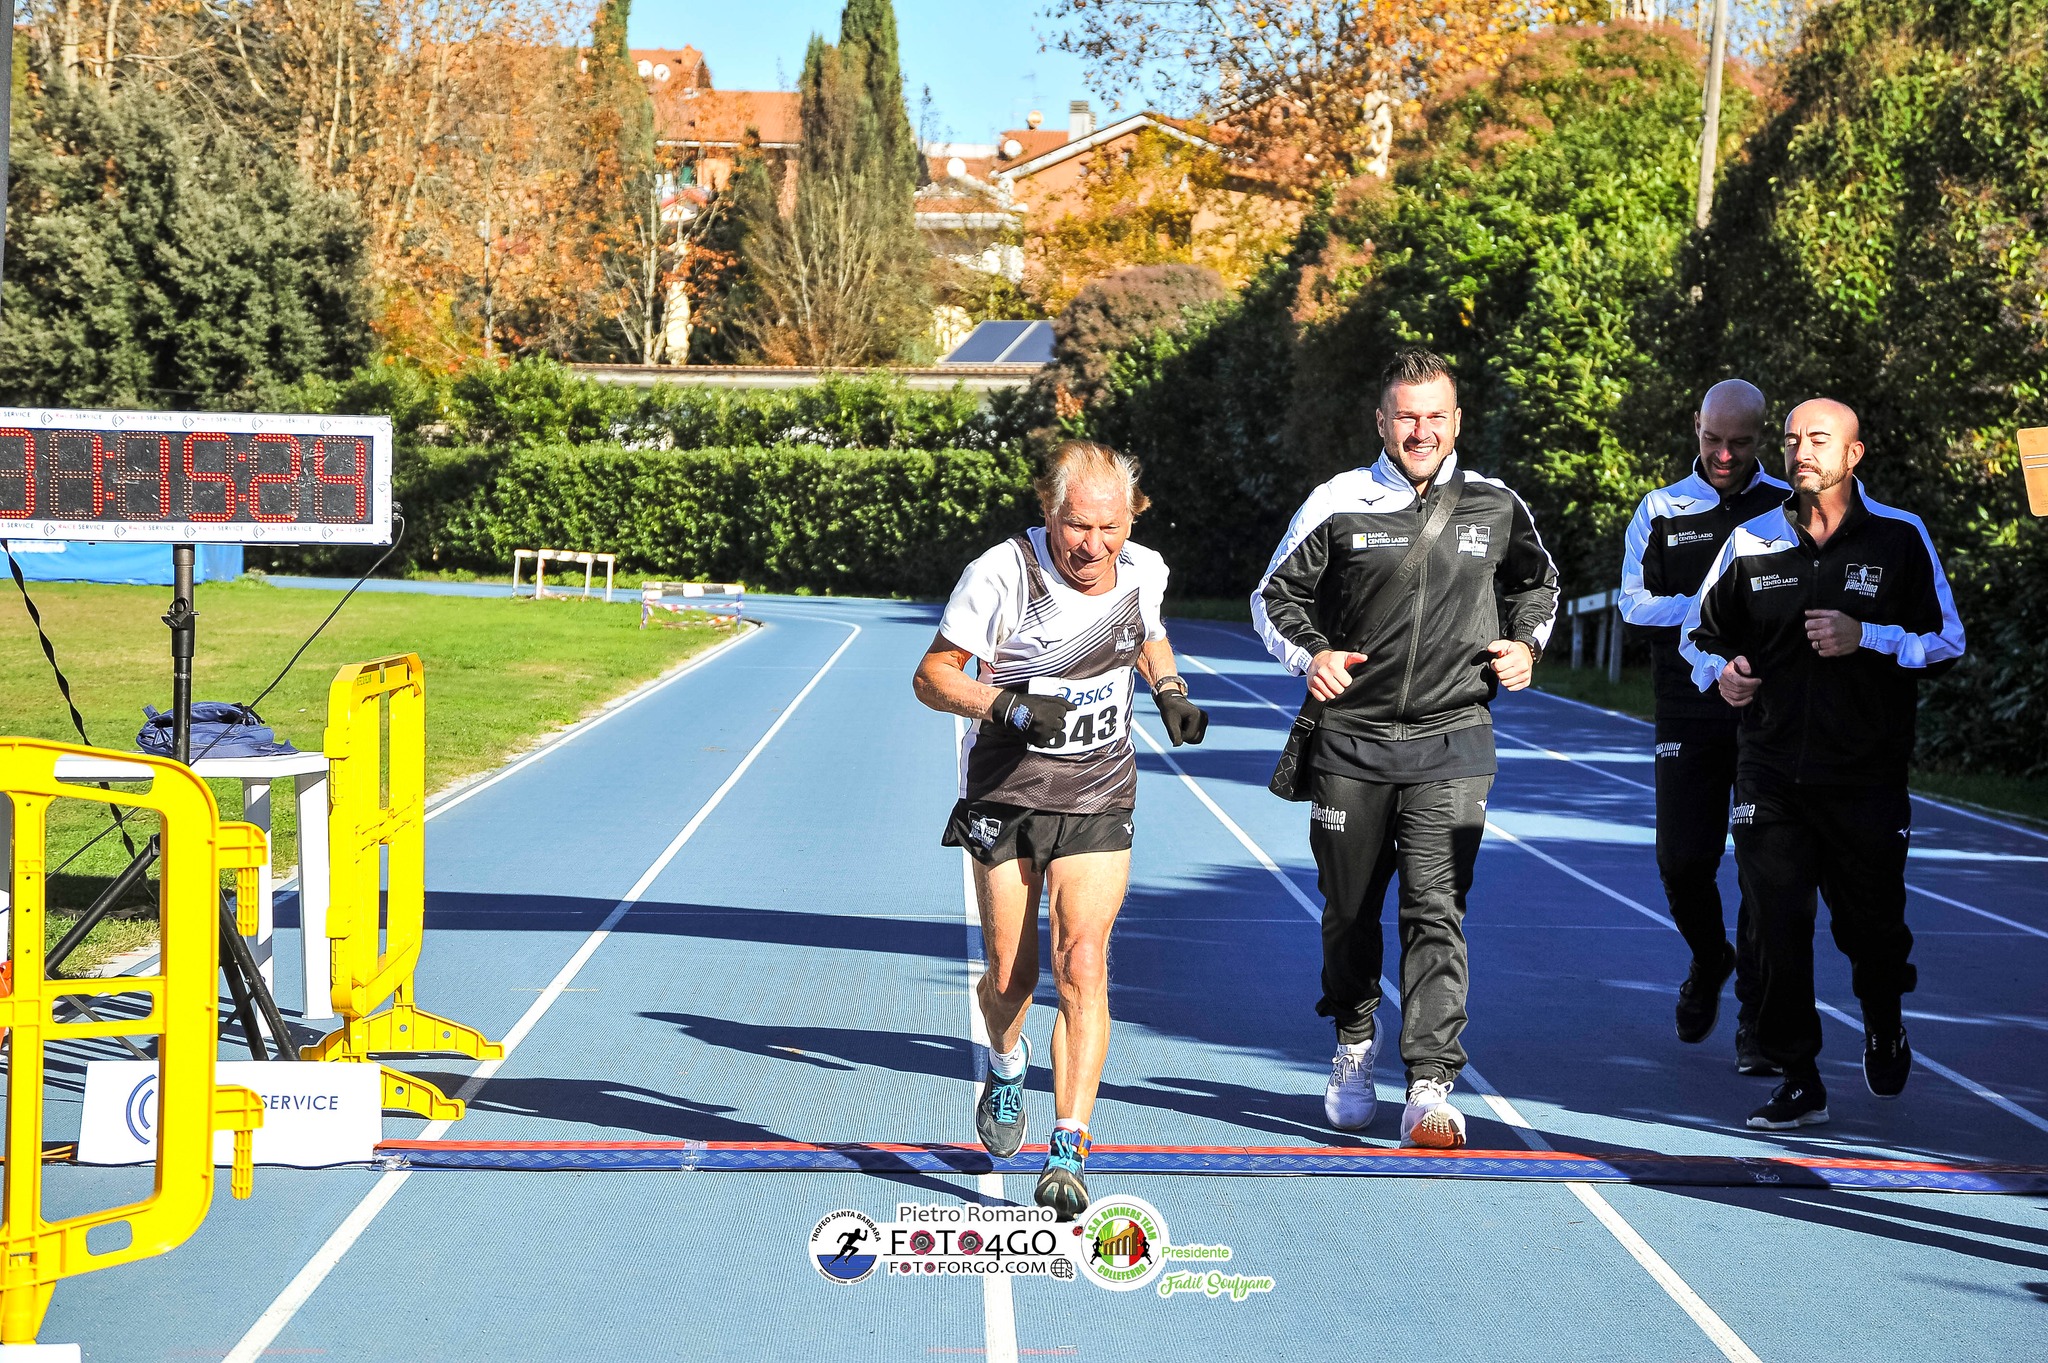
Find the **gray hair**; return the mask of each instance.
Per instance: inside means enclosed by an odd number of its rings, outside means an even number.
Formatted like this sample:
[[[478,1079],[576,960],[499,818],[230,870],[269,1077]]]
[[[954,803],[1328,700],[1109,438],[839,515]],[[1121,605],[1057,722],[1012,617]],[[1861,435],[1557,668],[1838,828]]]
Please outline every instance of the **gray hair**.
[[[1044,514],[1052,516],[1065,506],[1072,488],[1077,483],[1098,483],[1120,486],[1124,490],[1133,519],[1151,504],[1139,485],[1141,467],[1138,460],[1102,444],[1089,441],[1071,440],[1062,443],[1047,461],[1044,470],[1033,482]]]

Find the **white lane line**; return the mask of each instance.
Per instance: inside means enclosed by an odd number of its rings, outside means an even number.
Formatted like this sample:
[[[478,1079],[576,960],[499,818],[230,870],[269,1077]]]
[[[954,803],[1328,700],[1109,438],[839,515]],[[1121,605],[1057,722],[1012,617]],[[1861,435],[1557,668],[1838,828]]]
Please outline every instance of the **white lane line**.
[[[610,934],[710,816],[862,631],[860,625],[834,620],[852,630],[723,782],[576,951],[502,1041],[503,1058],[480,1065],[455,1096],[466,1103],[500,1070]],[[386,1172],[228,1354],[224,1363],[256,1363],[412,1173],[408,1169]],[[445,1120],[428,1124],[420,1139],[439,1139],[451,1124]]]
[[[1910,792],[1913,799],[1963,817],[1985,823],[2043,841],[2048,841],[2048,833],[1916,792]],[[1532,687],[1528,692],[1566,705],[1588,710],[1643,727],[1653,727],[1650,722],[1637,717]]]
[[[978,1003],[977,984],[987,964],[970,859],[963,847],[961,858],[966,941],[967,1001],[970,1040],[970,1081],[978,1084],[981,1066],[990,1050],[990,1038]],[[1019,1363],[1012,1284],[1008,1277],[1000,1274],[982,1274],[986,1363]],[[1007,1202],[1002,1174],[993,1171],[977,1175],[977,1191],[993,1205]],[[954,717],[955,752],[964,734],[964,721],[958,716]]]
[[[552,736],[537,748],[485,778],[462,788],[428,808],[423,819],[430,820],[458,806],[665,688],[747,639],[763,632],[763,626],[755,624],[741,633],[722,641],[664,675],[645,683],[606,705],[600,712],[576,723]]]
[[[1546,747],[1501,730],[1496,726],[1496,736],[1530,750],[1593,772],[1612,781],[1654,794],[1654,786],[1607,770],[1601,766]],[[1925,897],[2041,939],[2048,940],[2048,931],[1932,891],[1908,881],[1905,888]]]
[[[1761,1363],[1758,1357],[1722,1319],[1590,1184],[1574,1182],[1565,1185],[1709,1339],[1730,1363]],[[1130,726],[1253,858],[1265,868],[1310,916],[1320,922],[1321,908],[1313,903],[1255,840],[1221,809],[1141,723]],[[1463,1072],[1494,1112],[1532,1149],[1545,1150],[1551,1148],[1511,1103],[1470,1064]],[[1383,989],[1392,992],[1391,985],[1383,981]]]
[[[1516,845],[1571,878],[1607,897],[1675,931],[1675,924],[1665,915],[1577,870],[1489,820],[1487,826],[1489,831]],[[1991,1089],[1915,1049],[1914,1061],[2042,1132],[2048,1133],[2048,1120]],[[1860,1033],[1862,1029],[1861,1022],[1823,1000],[1816,999],[1816,1008]]]

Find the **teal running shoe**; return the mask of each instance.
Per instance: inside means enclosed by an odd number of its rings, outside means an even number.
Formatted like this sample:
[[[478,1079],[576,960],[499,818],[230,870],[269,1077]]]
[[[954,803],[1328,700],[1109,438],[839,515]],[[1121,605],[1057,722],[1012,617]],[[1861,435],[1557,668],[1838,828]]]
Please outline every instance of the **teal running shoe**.
[[[1037,1205],[1053,1209],[1059,1222],[1073,1221],[1085,1210],[1090,1200],[1084,1178],[1086,1157],[1092,1143],[1087,1135],[1065,1128],[1055,1128],[1049,1143],[1046,1164],[1036,1187],[1034,1197]]]
[[[1007,1158],[1016,1154],[1026,1138],[1025,1083],[1028,1075],[1031,1051],[1028,1038],[1024,1038],[1025,1066],[1015,1078],[1005,1079],[998,1076],[991,1069],[987,1074],[976,1105],[975,1120],[978,1137],[987,1151],[996,1158]]]

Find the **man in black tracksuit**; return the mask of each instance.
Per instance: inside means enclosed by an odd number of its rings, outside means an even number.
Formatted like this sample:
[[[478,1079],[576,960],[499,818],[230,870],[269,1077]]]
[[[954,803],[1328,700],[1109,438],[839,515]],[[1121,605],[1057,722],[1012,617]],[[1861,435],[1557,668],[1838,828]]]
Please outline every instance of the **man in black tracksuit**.
[[[1738,526],[1780,503],[1790,489],[1759,468],[1765,416],[1765,396],[1749,383],[1733,378],[1711,387],[1694,419],[1699,455],[1686,479],[1649,493],[1638,507],[1626,532],[1620,605],[1624,620],[1648,636],[1652,654],[1655,710],[1656,859],[1671,915],[1691,952],[1691,969],[1679,989],[1675,1024],[1682,1043],[1702,1043],[1716,1026],[1721,989],[1733,971],[1739,1008],[1735,1040],[1738,1070],[1749,1075],[1777,1072],[1754,1043],[1754,1012],[1761,987],[1748,897],[1738,907],[1735,945],[1727,940],[1717,876],[1727,838],[1736,765],[1739,713],[1714,691],[1700,692],[1679,649],[1679,625],[1722,545]]]
[[[1852,475],[1863,454],[1855,414],[1841,403],[1816,399],[1794,409],[1785,427],[1786,472],[1795,492],[1780,507],[1740,527],[1725,545],[1682,627],[1695,681],[1743,710],[1733,822],[1740,879],[1755,914],[1764,967],[1757,1030],[1761,1051],[1784,1070],[1784,1080],[1748,1125],[1782,1130],[1829,1120],[1817,1063],[1822,1037],[1813,991],[1814,891],[1827,899],[1833,940],[1851,961],[1853,986],[1865,1016],[1864,1078],[1874,1096],[1896,1098],[1910,1074],[1911,1054],[1902,1020],[1902,996],[1916,986],[1903,880],[1911,818],[1906,772],[1914,745],[1918,682],[1953,665],[1965,650],[1964,634],[1938,557],[1919,518],[1868,499]]]
[[[1398,872],[1404,1058],[1410,1090],[1401,1125],[1402,1143],[1445,1148],[1464,1144],[1464,1120],[1447,1096],[1466,1059],[1458,1040],[1466,1020],[1467,964],[1462,922],[1485,819],[1485,801],[1496,767],[1488,704],[1499,686],[1523,688],[1553,626],[1556,572],[1522,500],[1501,483],[1460,469],[1453,449],[1460,421],[1454,381],[1440,357],[1413,349],[1397,356],[1382,385],[1377,418],[1385,452],[1372,467],[1349,470],[1316,489],[1295,517],[1252,599],[1253,617],[1270,651],[1327,704],[1309,746],[1313,799],[1310,839],[1324,893],[1322,998],[1316,1011],[1335,1020],[1339,1043],[1324,1101],[1331,1124],[1353,1130],[1371,1121],[1383,944],[1379,917],[1386,890]],[[1380,600],[1441,499],[1458,499],[1435,544],[1418,562],[1404,599]]]

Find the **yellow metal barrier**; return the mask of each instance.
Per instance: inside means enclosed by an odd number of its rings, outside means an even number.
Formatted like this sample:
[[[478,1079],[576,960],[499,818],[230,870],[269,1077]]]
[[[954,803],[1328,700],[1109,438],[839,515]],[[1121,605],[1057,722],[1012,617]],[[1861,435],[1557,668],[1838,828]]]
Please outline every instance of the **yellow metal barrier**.
[[[250,876],[266,855],[265,835],[251,824],[221,823],[211,789],[185,766],[165,759],[20,738],[0,738],[0,794],[13,802],[11,991],[0,997],[0,1027],[7,1028],[5,1211],[0,1223],[0,1344],[32,1344],[58,1280],[164,1253],[190,1237],[204,1219],[214,1189],[213,1132],[234,1131],[233,1195],[248,1197],[252,1182],[252,1132],[262,1124],[262,1100],[247,1088],[215,1085],[218,1026],[219,874],[232,869]],[[47,979],[44,965],[47,813],[52,800],[62,797],[155,811],[161,818],[160,902],[162,947],[157,974],[96,979]],[[41,1153],[47,1046],[56,1041],[118,1036],[159,1038],[159,1120],[154,1192],[140,1202],[52,1222],[44,1220]],[[70,754],[149,766],[153,781],[147,793],[114,792],[57,781],[56,761]],[[57,1023],[54,1011],[60,999],[147,995],[150,1009],[140,1018]],[[87,1245],[90,1233],[126,1223],[128,1243],[96,1253]]]
[[[473,1028],[424,1012],[412,1003],[413,976],[424,937],[424,676],[419,656],[407,654],[344,667],[331,685],[324,753],[330,760],[330,901],[327,920],[331,957],[332,1002],[344,1025],[300,1054],[310,1060],[361,1062],[385,1053],[453,1053],[479,1059],[500,1059],[503,1049]],[[383,1105],[435,1119],[460,1119],[465,1107],[425,1081],[384,1066]],[[388,881],[380,927],[380,882],[386,879],[380,849],[388,851]],[[372,1010],[389,998],[392,1007],[374,1016]]]

